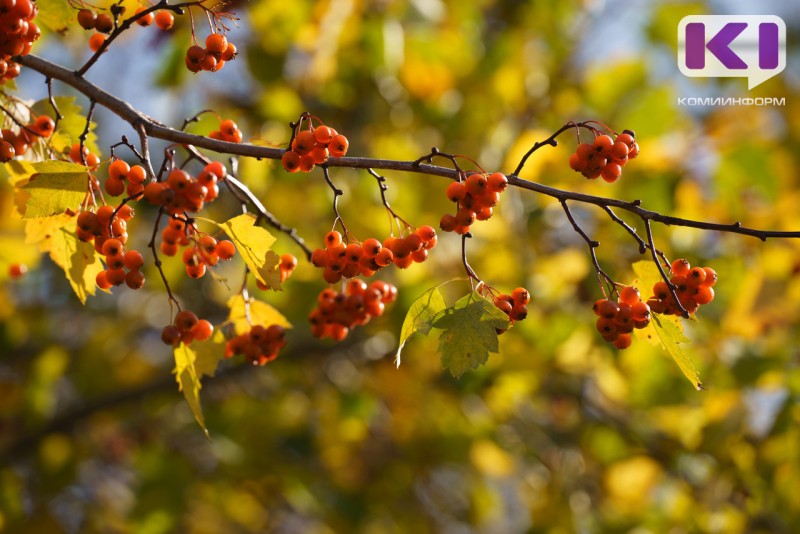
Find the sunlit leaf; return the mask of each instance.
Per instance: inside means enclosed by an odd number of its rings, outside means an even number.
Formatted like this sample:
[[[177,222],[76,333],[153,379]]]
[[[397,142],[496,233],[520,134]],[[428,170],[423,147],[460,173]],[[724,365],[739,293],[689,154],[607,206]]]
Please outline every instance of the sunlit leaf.
[[[202,387],[201,380],[203,376],[214,376],[217,366],[224,353],[224,335],[218,330],[211,339],[203,342],[194,342],[190,347],[181,342],[174,350],[175,366],[174,372],[180,388],[196,420],[208,437],[208,432],[205,423],[199,396],[199,392]]]
[[[76,234],[77,220],[73,217],[71,222],[65,226],[59,227],[53,232],[49,250],[51,259],[64,270],[66,277],[80,301],[85,304],[87,297],[96,293],[96,276],[104,267],[92,243],[80,241]]]
[[[23,218],[45,217],[64,213],[68,210],[76,211],[86,195],[88,180],[88,172],[86,167],[73,163],[58,161],[46,161],[31,164],[36,172],[20,189],[26,196]]]
[[[237,335],[246,333],[255,325],[261,325],[266,327],[275,324],[288,328],[292,327],[291,323],[279,312],[275,308],[264,302],[251,297],[246,301],[242,295],[236,295],[228,301],[228,306],[230,310],[228,321],[232,325]]]
[[[701,390],[705,388],[700,380],[699,374],[692,360],[680,344],[685,343],[689,341],[673,322],[669,321],[664,321],[660,316],[654,315],[651,321],[664,349],[675,361],[685,376],[697,390]]]
[[[487,362],[490,352],[496,353],[499,349],[497,329],[506,329],[509,325],[509,318],[491,303],[476,293],[472,293],[457,301],[452,308],[447,308],[434,323],[433,327],[445,330],[440,336],[438,348],[443,365],[455,377],[459,377],[465,372]]]
[[[417,332],[426,336],[433,326],[433,322],[439,313],[445,309],[446,304],[437,286],[422,294],[410,307],[401,329],[399,345],[396,355],[396,364],[399,368],[401,361],[401,352],[406,342],[410,336]]]
[[[249,268],[260,282],[271,289],[281,290],[281,282],[279,266],[281,257],[269,248],[275,241],[275,237],[263,228],[254,225],[257,218],[251,214],[242,214],[223,223],[220,226],[235,244],[238,251]]]
[[[36,0],[39,7],[39,11],[35,22],[54,32],[60,32],[64,30],[75,21],[75,15],[76,11],[72,8],[67,0]]]

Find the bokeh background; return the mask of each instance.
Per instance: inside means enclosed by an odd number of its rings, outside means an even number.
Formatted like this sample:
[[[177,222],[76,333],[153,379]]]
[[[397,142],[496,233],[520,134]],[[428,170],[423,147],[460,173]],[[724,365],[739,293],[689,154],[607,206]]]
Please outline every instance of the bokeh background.
[[[0,186],[0,278],[6,279],[7,263],[24,260],[33,268],[27,277],[0,285],[0,530],[5,532],[280,533],[592,533],[797,532],[800,528],[800,262],[798,243],[655,226],[656,240],[667,254],[718,270],[717,298],[686,326],[690,352],[708,389],[697,393],[662,351],[642,341],[617,352],[595,332],[591,303],[601,295],[586,250],[553,200],[510,189],[492,221],[478,225],[468,248],[472,264],[485,281],[504,291],[525,284],[533,295],[529,318],[501,337],[501,349],[485,366],[456,380],[440,367],[435,336],[411,338],[398,370],[392,360],[405,310],[426,289],[462,274],[458,238],[444,234],[430,260],[407,271],[380,274],[400,287],[400,298],[390,311],[338,345],[313,339],[305,320],[324,282],[314,268],[303,262],[282,293],[258,295],[285,313],[295,326],[281,358],[261,369],[224,361],[216,377],[205,381],[201,396],[211,437],[207,441],[177,389],[171,352],[158,339],[170,312],[156,272],[148,271],[146,289],[100,294],[81,307],[57,266],[16,244],[21,226],[10,218],[11,189]],[[637,133],[642,151],[616,185],[586,181],[566,166],[575,136],[537,153],[520,176],[556,187],[642,201],[646,207],[679,216],[786,230],[800,230],[800,50],[797,46],[800,13],[785,2],[394,0],[262,0],[230,4],[240,21],[228,35],[242,53],[219,73],[191,75],[181,63],[191,37],[186,16],[170,34],[138,27],[116,43],[88,77],[163,122],[174,125],[206,108],[235,120],[251,141],[279,147],[289,139],[287,123],[307,109],[349,137],[352,155],[414,160],[432,147],[471,156],[487,169],[511,172],[524,151],[569,120],[595,119]],[[687,14],[780,14],[788,26],[788,63],[785,72],[749,92],[743,79],[686,79],[675,63],[678,21]],[[239,175],[277,216],[317,247],[332,224],[331,195],[320,174],[288,175],[273,161],[240,160]],[[332,179],[347,192],[339,204],[348,225],[358,237],[386,236],[390,230],[375,181],[367,173],[335,168]],[[450,207],[440,178],[387,172],[389,201],[415,225],[434,224]],[[633,282],[632,262],[641,259],[635,242],[596,207],[572,207],[583,228],[602,244],[597,253],[605,269],[620,282]],[[188,280],[177,262],[166,262],[166,271],[185,305],[220,323],[231,288],[212,279]],[[88,33],[74,28],[64,35],[48,34],[33,52],[75,67],[88,57]],[[681,107],[676,99],[697,96],[785,97],[785,107]],[[127,125],[99,109],[97,133],[105,147],[131,132]],[[154,213],[142,205],[130,228],[132,241],[145,246]],[[40,75],[23,71],[19,93],[34,100],[47,95]],[[222,198],[206,214],[222,221],[238,212],[234,199]],[[189,129],[205,135],[217,126],[216,116],[207,113]],[[218,271],[238,288],[242,265],[234,262]],[[444,286],[450,302],[468,292],[465,282]],[[301,252],[283,235],[274,247],[280,252]],[[205,37],[204,18],[195,11],[198,37]]]

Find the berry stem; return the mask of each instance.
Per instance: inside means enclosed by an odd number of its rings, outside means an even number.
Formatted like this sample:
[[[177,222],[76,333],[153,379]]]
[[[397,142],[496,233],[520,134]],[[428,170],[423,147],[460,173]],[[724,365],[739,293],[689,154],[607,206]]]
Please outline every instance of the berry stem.
[[[479,282],[480,284],[481,280],[469,264],[467,259],[466,250],[466,240],[471,237],[471,233],[466,233],[462,235],[461,258],[467,275],[471,284],[473,280]]]
[[[161,219],[165,212],[162,207],[160,208],[154,224],[154,226],[150,241],[147,246],[151,249],[154,257],[154,264],[159,272],[165,287],[171,307],[173,302],[179,311],[181,311],[181,307],[179,302],[174,296],[171,290],[167,279],[162,268],[162,263],[158,255],[156,248],[156,239],[160,224]]]
[[[413,226],[395,212],[391,207],[386,197],[386,192],[388,188],[385,177],[380,175],[372,169],[368,167],[367,172],[377,180],[380,190],[382,202],[384,206],[390,215],[392,217],[397,221],[401,222],[408,228],[412,228]]]
[[[330,178],[328,169],[326,165],[321,165],[324,177],[328,185],[334,193],[333,206],[333,210],[336,217],[335,218],[333,226],[335,229],[337,222],[341,225],[343,236],[347,239],[350,234],[342,218],[338,209],[338,198],[344,194],[342,190],[337,188],[333,183]]]
[[[69,85],[128,122],[142,135],[231,155],[281,160],[284,149],[241,143],[226,142],[184,132],[165,126],[135,109],[128,103],[114,96],[82,77],[75,76],[74,72],[30,53],[29,55],[16,58],[18,63]],[[663,214],[643,208],[639,202],[632,202],[559,189],[540,183],[519,178],[518,174],[527,159],[534,151],[535,145],[524,158],[517,171],[507,175],[509,185],[541,194],[560,200],[564,199],[589,204],[619,208],[634,214],[641,218],[667,225],[752,236],[764,240],[771,238],[783,238],[800,239],[800,231],[775,231],[750,228],[738,223],[726,224],[682,218]],[[461,174],[456,170],[424,163],[430,157],[424,157],[414,161],[404,161],[358,157],[332,158],[326,163],[327,167],[343,167],[357,169],[367,168],[402,171],[441,177],[457,180]],[[547,140],[537,143],[539,147],[554,144],[556,136],[568,129],[581,126],[591,129],[584,123],[571,123],[562,127]]]
[[[674,284],[672,284],[667,274],[660,263],[657,255],[650,222],[648,219],[644,219],[645,226],[652,256],[655,263],[664,281],[669,289],[671,296],[674,300],[678,309],[681,313],[682,317],[689,318],[689,313],[680,302],[676,293]]]
[[[572,214],[566,200],[562,199],[560,202],[565,213],[574,230],[582,237],[587,244],[592,261],[594,265],[601,288],[605,296],[606,293],[603,284],[604,279],[609,288],[609,294],[616,292],[616,284],[612,278],[602,269],[597,258],[595,250],[601,244],[590,238],[577,223]]]

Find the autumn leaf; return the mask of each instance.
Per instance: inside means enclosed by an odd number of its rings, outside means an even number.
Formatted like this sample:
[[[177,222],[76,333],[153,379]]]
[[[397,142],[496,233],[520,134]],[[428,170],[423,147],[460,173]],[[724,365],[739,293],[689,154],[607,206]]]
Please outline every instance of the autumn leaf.
[[[276,239],[266,229],[255,226],[256,218],[253,214],[242,214],[219,225],[232,240],[246,264],[260,282],[269,288],[275,290],[281,290],[281,280],[279,267],[280,257],[270,248]]]
[[[446,308],[446,304],[442,296],[437,287],[434,287],[421,295],[411,306],[405,318],[401,329],[400,340],[395,359],[396,364],[399,368],[401,361],[401,352],[408,338],[416,332],[427,335],[433,326],[433,322],[437,315]]]
[[[45,217],[64,213],[68,210],[76,211],[86,195],[88,180],[88,172],[86,167],[73,163],[61,161],[46,161],[31,164],[35,171],[27,183],[19,188],[22,195],[28,195],[25,199],[25,208],[22,214],[24,218]]]
[[[218,365],[224,354],[225,337],[218,329],[208,341],[194,341],[190,347],[181,342],[174,350],[175,367],[174,371],[180,390],[183,394],[196,420],[208,437],[208,432],[205,423],[199,396],[199,392],[202,387],[201,379],[205,376],[214,376]]]
[[[96,252],[92,243],[80,241],[76,235],[77,219],[73,217],[70,223],[54,230],[49,246],[49,254],[54,263],[64,270],[67,279],[81,303],[85,304],[87,297],[96,293],[96,275],[105,268],[100,259],[100,255]]]
[[[487,362],[490,352],[497,353],[499,349],[497,329],[508,329],[509,321],[507,316],[486,299],[474,292],[457,301],[452,308],[447,308],[434,323],[433,327],[445,330],[439,337],[439,351],[443,365],[456,379],[465,372]]]
[[[673,358],[683,373],[686,377],[698,391],[705,389],[700,379],[699,374],[692,360],[680,344],[685,343],[689,341],[681,331],[676,326],[674,322],[663,320],[661,316],[653,315],[651,322],[664,350]]]
[[[36,20],[37,24],[41,24],[49,30],[53,32],[62,32],[74,23],[75,12],[67,0],[36,0],[39,7],[39,11]]]
[[[246,300],[242,295],[236,295],[227,302],[230,311],[228,319],[228,323],[233,325],[235,333],[239,335],[249,332],[252,326],[257,325],[261,325],[267,327],[273,324],[277,324],[287,328],[292,328],[291,324],[283,315],[270,305],[257,299],[250,297]]]
[[[692,360],[681,345],[690,341],[684,336],[683,324],[681,318],[673,315],[652,314],[650,323],[643,329],[635,330],[638,339],[644,338],[653,345],[660,346],[669,356],[673,358],[685,376],[697,390],[703,389],[698,372]],[[663,280],[657,266],[651,261],[640,261],[633,264],[633,269],[637,276],[636,282],[644,298],[651,294],[653,285],[658,282]]]

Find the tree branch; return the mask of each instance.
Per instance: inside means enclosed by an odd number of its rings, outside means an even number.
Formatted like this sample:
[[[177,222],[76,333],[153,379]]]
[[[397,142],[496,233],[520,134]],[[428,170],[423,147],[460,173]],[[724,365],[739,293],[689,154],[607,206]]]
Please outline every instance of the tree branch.
[[[136,131],[141,127],[148,136],[184,145],[189,145],[221,153],[264,159],[281,159],[284,149],[227,142],[187,133],[166,126],[140,112],[124,101],[117,98],[69,70],[34,55],[27,55],[13,59],[22,65],[37,71],[45,76],[66,83],[100,105],[108,109],[133,126]],[[666,215],[643,208],[638,200],[628,201],[563,190],[535,182],[527,181],[513,173],[507,176],[510,185],[542,194],[560,200],[566,200],[625,210],[644,220],[669,225],[752,236],[764,241],[769,238],[800,238],[800,231],[777,231],[763,230],[742,226],[740,222],[725,224],[688,219]],[[412,161],[403,161],[356,157],[329,158],[325,165],[329,167],[346,167],[351,168],[392,170],[458,179],[458,170]],[[533,148],[554,144],[548,140],[568,129],[575,127],[576,123],[568,123],[546,140],[536,144]]]

